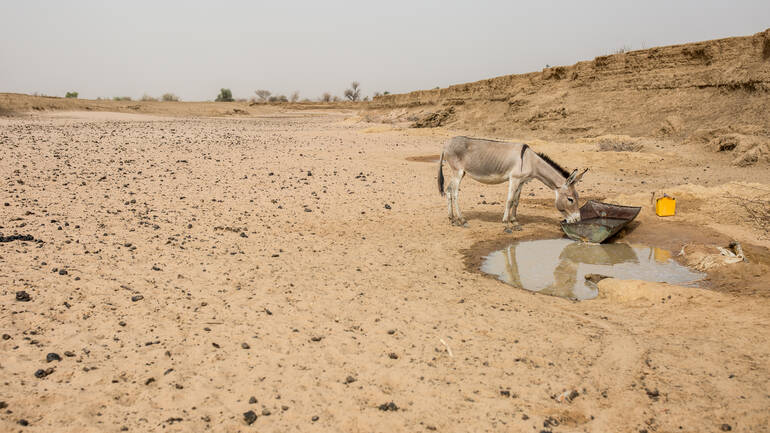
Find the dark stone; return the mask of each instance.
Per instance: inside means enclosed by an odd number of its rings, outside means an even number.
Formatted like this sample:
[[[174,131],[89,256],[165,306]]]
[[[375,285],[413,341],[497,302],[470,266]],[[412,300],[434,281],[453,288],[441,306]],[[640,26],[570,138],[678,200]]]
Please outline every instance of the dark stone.
[[[149,378],[145,381],[145,385],[149,385],[154,382],[156,381],[156,379],[152,377],[150,378]]]
[[[255,412],[252,410],[246,411],[248,412],[243,413],[244,420],[248,426],[252,424],[257,420],[257,416]]]
[[[315,422],[319,420],[319,416],[313,416],[311,419],[312,422]]]
[[[7,340],[11,339],[11,336],[8,334],[3,334],[2,337],[3,340]]]
[[[248,343],[244,342],[241,345],[242,348],[247,350],[250,349],[250,345]]]
[[[248,238],[248,236],[245,232],[241,232],[240,235],[240,237],[244,238]]]
[[[131,301],[134,302],[136,302],[140,300],[144,299],[143,295],[135,295],[131,297]]]
[[[252,396],[249,400],[249,404],[255,404],[259,401],[255,398],[257,397]]]
[[[31,299],[30,295],[25,291],[17,291],[16,294],[16,300],[22,302],[29,302]]]
[[[356,382],[357,379],[352,376],[347,376],[344,382],[346,384],[348,384]]]
[[[723,431],[731,431],[732,429],[732,427],[728,424],[725,423],[721,425],[720,428]]]
[[[53,368],[49,368],[44,370],[42,369],[38,369],[34,374],[35,377],[41,379],[53,373],[54,369]]]
[[[17,423],[22,426],[28,426],[29,424],[29,422],[25,419],[19,419]]]
[[[398,355],[395,353],[390,353],[389,356],[390,359],[398,359]]]
[[[392,209],[390,205],[389,204],[386,204],[385,203],[384,208],[388,210]]]
[[[392,401],[387,403],[382,404],[377,408],[382,411],[398,411],[399,409],[397,405],[393,402]]]
[[[119,324],[119,326],[124,327],[126,326],[126,322],[125,321],[121,321],[117,324]]]
[[[312,338],[311,336],[311,341],[315,342],[319,342],[324,338],[321,336],[313,336]]]
[[[48,362],[57,361],[61,361],[62,359],[59,354],[55,353],[48,353],[46,356],[46,361]]]
[[[264,416],[269,416],[271,415],[271,411],[268,409],[266,408],[262,410],[261,414]]]
[[[500,390],[500,395],[506,397],[510,397],[510,391],[508,390]]]
[[[0,410],[5,409],[9,406],[8,405],[5,401],[0,401]]]
[[[65,356],[70,357],[74,357],[76,356],[74,352],[69,351],[65,351],[64,354]]]
[[[0,243],[3,243],[15,241],[31,241],[29,242],[35,241],[35,238],[31,235],[13,235],[9,236],[0,236]]]
[[[64,269],[61,269],[58,271],[59,275],[67,275],[68,273],[68,271]]]

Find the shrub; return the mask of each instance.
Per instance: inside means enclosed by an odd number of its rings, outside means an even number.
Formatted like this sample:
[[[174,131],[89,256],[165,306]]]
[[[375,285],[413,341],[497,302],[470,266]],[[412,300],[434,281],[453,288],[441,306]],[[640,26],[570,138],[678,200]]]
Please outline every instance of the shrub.
[[[324,92],[326,93],[323,93],[320,99],[323,102],[330,102],[332,99],[332,95],[328,92]]]
[[[358,101],[360,97],[360,83],[355,81],[351,83],[351,88],[345,90],[344,95],[348,100],[353,101]]]
[[[290,101],[293,103],[296,103],[299,99],[299,91],[294,91],[291,95],[290,97]]]
[[[234,101],[231,90],[226,88],[221,88],[220,91],[215,100],[217,102],[232,102]]]
[[[140,100],[143,101],[147,102],[148,101],[158,101],[158,99],[147,94],[144,94],[141,98]]]
[[[176,102],[181,101],[179,97],[172,93],[166,93],[161,96],[162,101],[167,102]]]
[[[262,89],[260,90],[256,90],[255,93],[261,102],[267,102],[272,94],[271,91]]]
[[[78,98],[78,92],[74,91],[72,92],[66,92],[65,97],[66,98]]]
[[[288,102],[288,98],[284,95],[275,95],[277,96],[272,96],[269,98],[269,102],[274,102],[278,103],[283,102]]]
[[[127,96],[117,96],[112,98],[115,101],[131,101],[132,99],[131,97]]]

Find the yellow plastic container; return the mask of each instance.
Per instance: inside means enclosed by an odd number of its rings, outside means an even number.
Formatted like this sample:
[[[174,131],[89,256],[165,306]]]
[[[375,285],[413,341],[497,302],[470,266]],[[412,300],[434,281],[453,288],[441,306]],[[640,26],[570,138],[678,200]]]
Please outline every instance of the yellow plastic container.
[[[655,211],[658,216],[671,216],[675,215],[676,203],[676,199],[671,197],[665,196],[656,200]]]

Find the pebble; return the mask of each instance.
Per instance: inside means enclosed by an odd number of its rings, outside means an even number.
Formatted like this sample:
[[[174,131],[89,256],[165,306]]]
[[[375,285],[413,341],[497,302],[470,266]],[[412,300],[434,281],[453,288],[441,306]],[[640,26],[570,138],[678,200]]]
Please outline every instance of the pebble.
[[[390,205],[389,204],[386,204],[385,203],[384,208],[388,210],[392,209]]]
[[[2,337],[3,340],[7,340],[11,339],[11,336],[8,334],[3,334]]]
[[[131,301],[134,302],[136,302],[140,300],[144,299],[143,295],[135,295],[131,297]]]
[[[76,356],[74,352],[69,351],[65,351],[64,354],[65,356],[70,357],[74,357]]]
[[[22,426],[28,426],[29,424],[29,422],[25,419],[19,419],[17,423]]]
[[[35,377],[41,379],[53,373],[54,369],[53,368],[50,368],[46,369],[38,369],[34,374]]]
[[[348,384],[356,382],[357,379],[352,376],[347,376],[344,382],[346,384]]]
[[[250,349],[250,345],[248,343],[244,342],[241,345],[242,348],[247,350]]]
[[[62,359],[59,354],[55,353],[48,353],[46,356],[46,361],[50,363],[50,362],[55,361],[61,361]]]
[[[389,354],[389,358],[392,359],[398,359],[398,355],[397,354],[392,352],[392,353]]]
[[[68,273],[68,271],[64,269],[61,269],[58,271],[59,275],[67,275]]]
[[[253,424],[257,419],[257,415],[256,414],[253,410],[250,410],[244,413],[243,412],[244,421],[249,425]]]
[[[721,425],[720,428],[723,431],[731,431],[732,429],[732,427],[728,424],[725,423]]]
[[[25,291],[17,291],[16,294],[16,300],[22,302],[29,302],[31,299],[30,295]]]
[[[399,409],[397,405],[393,402],[392,401],[387,403],[382,404],[379,406],[379,410],[384,411],[398,411]]]
[[[249,404],[255,404],[259,401],[255,398],[257,397],[251,396],[249,400]]]
[[[317,416],[313,416],[311,419],[312,422],[315,422],[319,420],[319,416],[315,415]]]
[[[271,411],[268,409],[266,408],[262,410],[262,415],[265,416],[269,416],[271,415]]]

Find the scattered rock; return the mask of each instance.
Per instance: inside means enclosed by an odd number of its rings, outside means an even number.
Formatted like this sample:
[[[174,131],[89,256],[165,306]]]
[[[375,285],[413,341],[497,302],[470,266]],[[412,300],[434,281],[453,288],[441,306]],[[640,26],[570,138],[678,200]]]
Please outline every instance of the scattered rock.
[[[254,423],[257,419],[257,414],[252,410],[243,413],[244,422],[245,421],[247,425],[250,425]]]
[[[344,384],[348,384],[356,382],[357,379],[352,376],[347,376],[344,382]]]
[[[377,408],[382,411],[398,411],[399,409],[397,405],[393,402],[392,401],[387,403],[382,404]]]
[[[248,343],[244,342],[241,345],[242,348],[247,350],[250,349],[250,345]]]
[[[731,425],[725,423],[721,425],[720,428],[723,431],[731,431],[732,429]]]
[[[22,302],[29,302],[31,299],[30,295],[25,291],[17,291],[16,294],[16,300]]]
[[[38,369],[34,374],[35,377],[41,379],[46,377],[54,372],[54,368],[50,368],[46,369]]]
[[[255,398],[257,397],[251,396],[249,399],[249,404],[255,404],[259,401]]]
[[[317,416],[313,416],[311,419],[312,422],[315,422],[319,420],[319,416],[315,415]]]
[[[384,208],[388,210],[392,209],[390,205],[389,204],[386,204],[385,203]]]
[[[140,301],[140,300],[144,299],[143,295],[135,295],[131,297],[131,301],[134,302]]]
[[[48,353],[46,356],[46,361],[50,363],[50,362],[55,361],[61,361],[62,359],[59,354],[55,353]]]
[[[264,408],[261,413],[264,416],[269,416],[271,415],[271,411],[269,409],[265,408]]]
[[[2,337],[3,340],[7,340],[11,339],[11,336],[8,334],[3,334]]]
[[[28,426],[29,424],[29,422],[25,419],[21,419],[17,421],[18,424],[22,426]]]
[[[399,357],[396,353],[392,352],[388,355],[390,359],[398,359]]]

